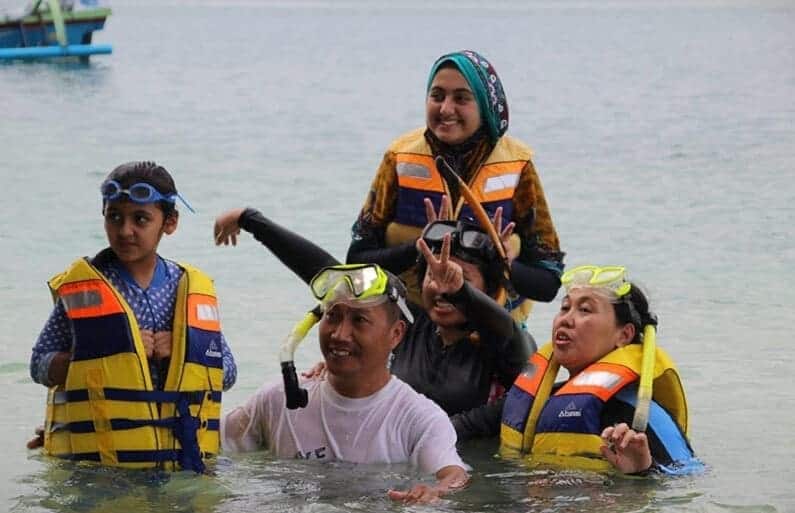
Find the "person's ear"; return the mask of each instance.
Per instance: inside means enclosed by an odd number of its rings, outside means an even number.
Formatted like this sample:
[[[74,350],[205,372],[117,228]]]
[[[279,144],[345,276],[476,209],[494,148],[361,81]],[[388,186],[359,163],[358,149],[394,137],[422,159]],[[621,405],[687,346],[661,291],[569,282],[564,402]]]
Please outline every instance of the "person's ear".
[[[618,348],[623,347],[631,343],[635,337],[636,332],[636,328],[634,324],[630,323],[626,323],[620,330],[619,337],[616,346]]]
[[[395,349],[402,340],[406,332],[407,327],[406,322],[402,318],[394,322],[390,330],[390,351]]]
[[[172,234],[177,228],[178,224],[179,212],[175,209],[172,213],[165,218],[163,230],[166,235]]]

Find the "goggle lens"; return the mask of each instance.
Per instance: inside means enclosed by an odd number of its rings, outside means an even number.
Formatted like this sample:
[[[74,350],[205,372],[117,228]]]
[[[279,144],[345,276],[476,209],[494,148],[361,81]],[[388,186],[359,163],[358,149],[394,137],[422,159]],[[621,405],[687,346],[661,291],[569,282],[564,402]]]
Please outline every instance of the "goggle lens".
[[[379,278],[379,274],[376,268],[371,266],[348,269],[338,269],[330,268],[323,271],[314,278],[310,285],[313,294],[317,299],[321,300],[334,288],[343,280],[347,283],[348,287],[355,297],[359,297],[374,287]]]
[[[441,243],[445,235],[449,233],[454,233],[456,230],[456,224],[444,221],[440,221],[428,225],[428,226],[422,236],[426,243]]]
[[[626,269],[621,266],[612,266],[602,267],[586,265],[575,268],[565,272],[561,277],[561,282],[568,292],[575,285],[591,286],[607,288],[615,293],[617,297],[621,297],[627,294],[631,290],[631,285],[626,279]]]
[[[129,189],[123,189],[120,183],[114,180],[109,180],[102,184],[100,189],[104,200],[109,201],[115,200],[122,194],[126,194],[131,201],[142,204],[160,201],[166,201],[175,204],[178,197],[182,202],[191,212],[195,212],[191,206],[177,193],[167,196],[163,195],[153,186],[147,183],[137,183],[130,186]]]
[[[485,233],[473,230],[469,230],[460,233],[459,238],[459,242],[462,247],[470,249],[480,249],[488,246],[490,239]]]
[[[451,250],[452,254],[467,260],[473,258],[479,261],[490,261],[494,258],[492,241],[488,235],[472,224],[462,221],[437,221],[427,225],[422,234],[423,239],[433,252],[439,252],[446,234],[451,234]]]

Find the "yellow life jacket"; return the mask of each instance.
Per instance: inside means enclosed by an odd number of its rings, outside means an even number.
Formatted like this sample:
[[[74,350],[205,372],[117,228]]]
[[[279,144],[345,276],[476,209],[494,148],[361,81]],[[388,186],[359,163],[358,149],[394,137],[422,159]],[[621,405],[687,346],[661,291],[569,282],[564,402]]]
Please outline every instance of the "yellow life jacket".
[[[66,459],[98,461],[103,465],[136,468],[162,467],[168,470],[185,469],[203,471],[205,459],[218,453],[223,369],[217,299],[211,279],[196,268],[180,263],[184,272],[178,284],[172,331],[172,351],[164,390],[154,390],[138,323],[129,304],[104,276],[86,259],[79,259],[68,270],[48,281],[54,296],[62,301],[74,333],[73,353],[64,386],[51,387],[48,394],[44,446],[45,453]]]
[[[385,241],[388,248],[416,240],[427,223],[424,200],[427,196],[438,209],[443,195],[451,197],[447,184],[435,164],[431,149],[424,136],[424,126],[407,134],[393,142],[389,149],[395,154],[398,183],[398,193],[395,219],[386,226]],[[491,218],[499,207],[503,208],[503,219],[510,220],[513,214],[513,196],[522,171],[532,156],[530,148],[511,136],[502,136],[483,165],[470,179],[467,185]],[[399,276],[407,286],[409,299],[417,304],[421,304],[416,268],[412,267]],[[530,312],[533,302],[521,299],[511,306],[513,316],[520,322],[525,320]],[[463,218],[476,219],[462,196],[453,209],[453,219]],[[513,236],[511,242],[518,253],[520,244],[518,236]]]
[[[503,410],[501,433],[501,452],[505,455],[528,455],[533,462],[548,463],[569,467],[602,470],[611,468],[600,452],[601,436],[600,414],[607,401],[615,397],[630,403],[634,400],[642,359],[642,345],[631,344],[615,350],[589,366],[567,382],[550,396],[544,384],[554,381],[559,367],[551,360],[552,344],[547,344],[530,358],[525,371],[520,374],[507,394]],[[684,391],[677,371],[670,357],[661,349],[656,349],[653,383],[653,410],[649,423],[650,429],[666,430],[663,425],[668,415],[684,437],[688,434],[687,406]],[[543,402],[536,419],[530,418],[536,398]]]

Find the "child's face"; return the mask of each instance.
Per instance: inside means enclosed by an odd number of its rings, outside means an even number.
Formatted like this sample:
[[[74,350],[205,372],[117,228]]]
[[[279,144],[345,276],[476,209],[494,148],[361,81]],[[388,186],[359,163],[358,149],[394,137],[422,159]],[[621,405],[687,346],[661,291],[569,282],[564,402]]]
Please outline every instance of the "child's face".
[[[126,265],[141,263],[145,263],[155,258],[158,245],[163,234],[172,234],[177,226],[177,215],[165,218],[163,211],[154,203],[142,204],[122,200],[109,202],[106,206],[104,215],[105,219],[104,226],[110,246],[121,262]]]

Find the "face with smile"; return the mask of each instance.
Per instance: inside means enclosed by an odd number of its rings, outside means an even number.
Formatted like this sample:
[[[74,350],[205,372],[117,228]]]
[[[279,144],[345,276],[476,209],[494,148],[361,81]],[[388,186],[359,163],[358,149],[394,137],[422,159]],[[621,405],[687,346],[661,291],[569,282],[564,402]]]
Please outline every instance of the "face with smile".
[[[154,262],[158,245],[163,234],[170,234],[174,232],[177,226],[178,218],[175,211],[173,215],[166,218],[159,206],[153,203],[142,204],[123,200],[108,202],[104,209],[104,225],[108,241],[111,248],[122,263],[128,268],[141,264],[150,264]]]
[[[322,317],[319,326],[319,338],[321,351],[325,360],[330,381],[337,391],[351,397],[361,397],[376,392],[389,378],[387,363],[391,352],[401,340],[406,330],[406,323],[399,318],[393,319],[385,304],[361,308],[345,303],[339,302],[327,308]]]
[[[439,293],[438,285],[429,266],[426,271],[423,281],[421,294],[424,308],[433,322],[441,328],[455,328],[466,322],[466,316]],[[471,286],[483,292],[486,290],[484,277],[477,265],[460,259],[456,257],[450,257],[451,261],[456,263],[462,268],[464,280]]]
[[[477,131],[481,124],[481,117],[475,96],[464,76],[456,68],[442,68],[436,73],[431,84],[426,101],[426,122],[428,127],[438,139],[445,143],[453,145],[462,143]]]
[[[557,361],[573,376],[610,352],[631,342],[635,334],[635,328],[631,323],[623,324],[618,323],[613,305],[603,291],[589,287],[572,288],[562,301],[560,310],[553,320],[552,340],[554,349],[553,353]]]

